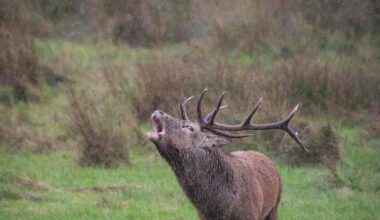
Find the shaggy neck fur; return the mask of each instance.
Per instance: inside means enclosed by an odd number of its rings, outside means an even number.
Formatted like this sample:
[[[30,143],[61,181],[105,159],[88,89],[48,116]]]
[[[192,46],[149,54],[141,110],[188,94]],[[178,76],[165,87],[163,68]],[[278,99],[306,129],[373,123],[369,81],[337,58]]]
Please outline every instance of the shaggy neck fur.
[[[191,148],[187,148],[179,150],[168,147],[161,147],[157,145],[158,150],[161,154],[171,166],[183,190],[189,199],[195,206],[204,218],[209,219],[228,219],[232,218],[228,214],[233,207],[236,195],[236,189],[237,189],[234,172],[228,160],[227,155],[217,148],[197,147]]]

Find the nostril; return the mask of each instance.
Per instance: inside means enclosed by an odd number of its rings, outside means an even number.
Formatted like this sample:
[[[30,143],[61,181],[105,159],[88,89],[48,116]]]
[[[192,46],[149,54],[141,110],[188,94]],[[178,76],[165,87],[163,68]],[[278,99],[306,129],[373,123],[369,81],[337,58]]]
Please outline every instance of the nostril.
[[[157,110],[158,113],[163,115],[165,113],[163,111],[159,110]]]

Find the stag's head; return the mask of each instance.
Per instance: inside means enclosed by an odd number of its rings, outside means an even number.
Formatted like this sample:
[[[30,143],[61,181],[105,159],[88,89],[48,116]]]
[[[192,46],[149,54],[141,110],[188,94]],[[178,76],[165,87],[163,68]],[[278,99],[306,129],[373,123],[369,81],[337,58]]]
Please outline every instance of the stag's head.
[[[249,136],[253,134],[232,134],[231,132],[251,130],[263,130],[280,129],[286,131],[299,145],[302,149],[307,150],[299,139],[296,132],[293,131],[288,125],[298,108],[298,105],[291,111],[286,119],[277,122],[264,124],[252,124],[251,119],[260,105],[261,99],[258,102],[250,113],[240,124],[234,125],[228,125],[215,122],[215,118],[218,112],[226,106],[221,106],[224,97],[224,93],[220,98],[214,110],[204,117],[202,115],[201,104],[207,89],[205,89],[202,93],[198,100],[197,107],[197,121],[195,122],[190,121],[186,112],[186,104],[192,97],[187,99],[181,98],[178,103],[178,118],[172,116],[160,110],[156,110],[151,117],[152,121],[153,131],[148,133],[148,138],[155,144],[163,148],[170,148],[174,150],[178,150],[186,148],[213,147],[219,147],[229,142],[233,138],[240,138]]]
[[[193,122],[188,119],[185,111],[184,110],[184,105],[189,99],[186,100],[180,99],[179,104],[179,114],[178,118],[172,116],[160,110],[156,110],[151,116],[153,131],[148,133],[148,138],[155,144],[161,147],[170,148],[178,150],[186,148],[203,147],[212,147],[221,146],[229,142],[229,139],[221,136],[214,135],[204,131],[201,126],[198,122]]]

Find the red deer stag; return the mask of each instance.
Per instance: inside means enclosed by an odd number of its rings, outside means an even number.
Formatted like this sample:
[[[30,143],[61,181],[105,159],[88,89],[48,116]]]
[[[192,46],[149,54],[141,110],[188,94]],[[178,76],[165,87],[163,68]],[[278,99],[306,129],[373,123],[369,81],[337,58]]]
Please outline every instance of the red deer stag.
[[[269,158],[259,152],[251,151],[239,151],[225,154],[221,149],[222,146],[230,142],[231,138],[239,138],[248,136],[251,134],[230,134],[234,131],[281,129],[285,131],[305,150],[306,149],[295,133],[288,125],[297,110],[298,105],[290,113],[287,118],[278,122],[265,124],[251,124],[251,119],[260,105],[260,100],[241,124],[233,125],[228,125],[215,122],[216,115],[224,106],[220,107],[225,93],[220,98],[215,109],[205,117],[202,117],[201,104],[206,91],[205,89],[199,98],[197,105],[198,122],[191,122],[186,113],[185,105],[192,97],[186,100],[180,99],[178,105],[179,119],[159,110],[155,111],[151,116],[154,131],[148,133],[148,137],[155,145],[160,154],[170,165],[180,185],[188,198],[196,208],[200,219],[237,220],[249,219],[256,220],[277,220],[277,210],[281,197],[281,180],[274,164]]]

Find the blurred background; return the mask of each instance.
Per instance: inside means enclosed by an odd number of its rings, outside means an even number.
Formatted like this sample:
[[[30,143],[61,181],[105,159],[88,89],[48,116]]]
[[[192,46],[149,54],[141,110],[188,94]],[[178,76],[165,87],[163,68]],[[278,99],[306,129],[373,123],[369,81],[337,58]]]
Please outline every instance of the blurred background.
[[[225,151],[254,149],[269,155],[279,167],[283,181],[283,197],[280,209],[280,219],[376,219],[380,213],[380,2],[376,0],[235,0],[206,1],[192,0],[0,0],[0,219],[197,219],[196,212],[181,191],[169,167],[160,157],[151,143],[147,141],[145,134],[150,128],[150,115],[156,108],[175,115],[178,97],[198,96],[205,87],[209,88],[204,109],[211,110],[222,91],[227,91],[225,102],[230,107],[218,115],[219,122],[238,123],[262,96],[264,101],[255,116],[253,122],[271,122],[284,118],[298,102],[302,106],[291,124],[312,153],[306,154],[282,131],[259,131],[252,137],[237,141],[225,147]],[[193,119],[195,100],[187,106]]]

